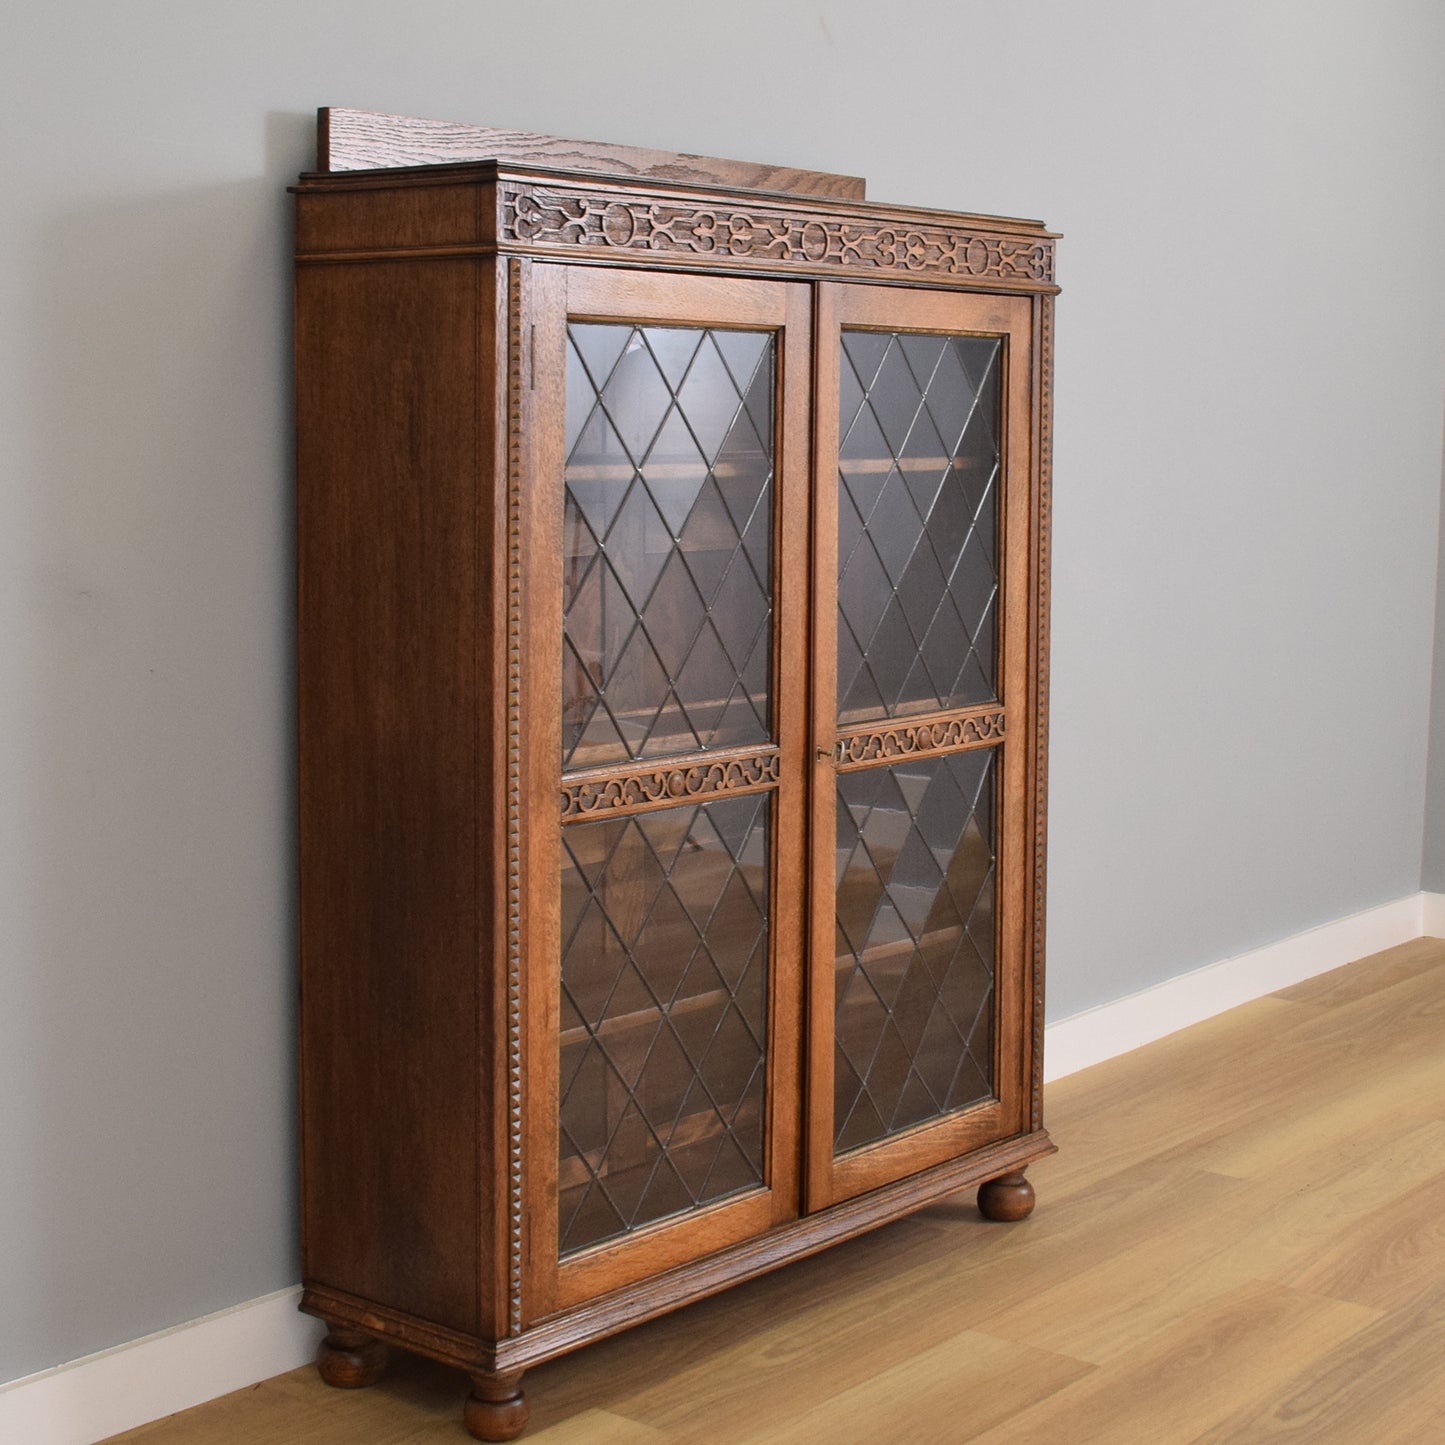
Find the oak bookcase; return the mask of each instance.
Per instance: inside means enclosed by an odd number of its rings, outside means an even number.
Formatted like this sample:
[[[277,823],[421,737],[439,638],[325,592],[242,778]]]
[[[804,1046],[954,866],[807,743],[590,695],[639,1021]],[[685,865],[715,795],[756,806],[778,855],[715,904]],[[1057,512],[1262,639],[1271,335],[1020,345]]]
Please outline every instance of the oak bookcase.
[[[1024,1166],[1052,1150],[1040,1110],[1053,236],[1037,223],[873,204],[858,179],[333,109],[321,113],[320,162],[296,190],[296,364],[304,1308],[329,1323],[320,1370],[336,1386],[370,1383],[391,1343],[463,1367],[475,1381],[465,1420],[478,1439],[511,1439],[526,1422],[525,1368],[974,1185],[988,1218],[1021,1219],[1033,1205]]]

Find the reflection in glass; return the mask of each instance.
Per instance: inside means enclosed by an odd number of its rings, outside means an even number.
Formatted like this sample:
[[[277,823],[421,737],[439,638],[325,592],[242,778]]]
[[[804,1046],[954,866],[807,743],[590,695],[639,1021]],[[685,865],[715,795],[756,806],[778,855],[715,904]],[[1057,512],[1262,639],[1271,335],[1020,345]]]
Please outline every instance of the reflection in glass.
[[[998,590],[998,507],[1001,341],[997,338],[844,330],[840,366],[838,692],[840,721],[847,723],[967,706],[996,698],[996,605]]]
[[[764,1182],[764,1112],[768,922],[768,842],[771,793],[762,793],[563,827],[559,1184],[559,1249],[564,1255]]]
[[[927,757],[838,775],[837,829],[835,1085],[835,1153],[844,1153],[993,1095],[992,1034],[996,876],[993,772],[997,749],[987,748]]]
[[[770,332],[573,322],[568,328],[564,549],[563,765],[571,768],[768,740],[771,649],[774,343]]]

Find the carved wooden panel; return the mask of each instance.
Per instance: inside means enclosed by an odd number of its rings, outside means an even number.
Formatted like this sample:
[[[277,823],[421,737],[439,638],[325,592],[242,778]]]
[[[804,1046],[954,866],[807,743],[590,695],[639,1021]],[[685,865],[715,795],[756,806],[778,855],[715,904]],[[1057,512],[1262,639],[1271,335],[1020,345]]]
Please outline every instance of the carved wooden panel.
[[[957,751],[972,747],[992,745],[1002,740],[1005,732],[1005,711],[998,708],[981,713],[944,720],[861,730],[840,737],[835,747],[835,759],[841,772],[889,758],[929,753]]]
[[[619,252],[641,252],[652,258],[674,256],[735,262],[794,263],[824,272],[850,271],[1024,286],[1053,286],[1054,260],[1052,238],[1000,234],[928,221],[885,220],[846,216],[800,207],[759,204],[743,208],[721,199],[717,206],[682,200],[674,203],[571,188],[527,186],[510,183],[499,186],[499,241],[604,253],[615,259]]]
[[[643,768],[625,773],[614,772],[604,777],[567,779],[561,789],[561,814],[563,821],[606,814],[623,809],[641,811],[652,806],[662,807],[715,793],[752,791],[775,784],[779,776],[779,758],[776,752],[739,758],[709,760],[676,766]]]

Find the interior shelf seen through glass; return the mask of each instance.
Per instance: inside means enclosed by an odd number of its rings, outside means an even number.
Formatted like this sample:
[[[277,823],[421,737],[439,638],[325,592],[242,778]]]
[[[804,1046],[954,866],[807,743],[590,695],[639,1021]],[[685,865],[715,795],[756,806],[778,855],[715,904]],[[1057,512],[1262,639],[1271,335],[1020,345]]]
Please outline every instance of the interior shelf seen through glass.
[[[843,329],[841,341],[838,485],[838,722],[841,727],[951,712],[997,699],[1003,343],[999,337]],[[985,747],[880,762],[837,778],[834,1117],[834,1152],[843,1155],[993,1096],[997,748]]]
[[[995,337],[843,330],[840,363],[838,691],[840,723],[849,724],[964,707],[996,699],[1000,444],[1002,343]]]
[[[568,325],[563,537],[563,771],[772,741],[775,334],[767,331],[575,322]],[[719,796],[609,819],[570,821],[562,828],[559,1092],[558,1250],[562,1258],[765,1184],[770,855],[774,789],[740,796]]]
[[[770,332],[575,322],[568,326],[564,539],[563,764],[576,768],[770,740],[775,340]]]

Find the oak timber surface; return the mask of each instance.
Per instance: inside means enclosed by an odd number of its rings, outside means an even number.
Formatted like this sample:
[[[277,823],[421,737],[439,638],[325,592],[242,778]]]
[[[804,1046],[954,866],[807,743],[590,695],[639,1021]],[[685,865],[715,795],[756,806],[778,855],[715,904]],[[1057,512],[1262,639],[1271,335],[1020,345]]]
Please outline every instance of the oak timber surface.
[[[444,164],[487,159],[581,171],[862,200],[867,192],[864,178],[801,169],[598,142],[569,140],[555,136],[330,106],[318,111],[318,171],[344,172],[384,167]]]
[[[1062,1152],[1033,1166],[1040,1208],[1022,1225],[986,1225],[965,1197],[529,1373],[535,1412],[526,1439],[562,1442],[986,1442],[990,1445],[1298,1441],[1387,1445],[1445,1440],[1445,942],[1420,939],[1256,1002],[1050,1086],[1047,1109]],[[349,1394],[328,1390],[308,1367],[117,1438],[152,1445],[214,1445],[269,1439],[305,1445],[405,1445],[466,1440],[455,1413],[467,1386],[460,1375],[400,1356],[382,1385]]]

